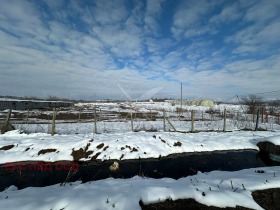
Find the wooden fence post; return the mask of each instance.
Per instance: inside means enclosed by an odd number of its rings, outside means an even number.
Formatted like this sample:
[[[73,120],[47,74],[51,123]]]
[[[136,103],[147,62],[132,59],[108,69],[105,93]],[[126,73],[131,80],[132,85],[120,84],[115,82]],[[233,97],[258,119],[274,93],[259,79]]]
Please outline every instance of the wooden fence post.
[[[56,113],[56,108],[53,108],[53,113],[52,126],[51,135],[54,136],[55,132],[55,127]]]
[[[266,123],[268,123],[268,112],[265,113],[266,117]]]
[[[226,130],[226,107],[224,110],[224,118],[223,131],[224,133]]]
[[[11,109],[9,109],[7,115],[6,119],[3,125],[2,126],[1,130],[1,134],[3,134],[8,130],[9,124],[11,113]]]
[[[264,121],[264,107],[262,107],[262,124]]]
[[[25,121],[25,123],[26,125],[29,117],[29,108],[27,114]]]
[[[94,106],[94,133],[97,134],[97,117],[96,110],[96,106]]]
[[[204,113],[202,109],[202,122],[204,119]]]
[[[191,113],[191,132],[194,132],[194,110],[192,110]]]
[[[78,122],[80,122],[81,114],[81,109],[79,109]]]
[[[177,130],[174,126],[170,121],[167,116],[165,118],[166,120],[174,130],[176,133],[177,131]]]
[[[239,110],[237,113],[237,121],[239,121]]]
[[[255,131],[259,130],[258,129],[259,118],[260,110],[258,109],[257,113],[257,117],[256,122]]]
[[[166,129],[166,125],[165,118],[166,118],[165,109],[163,109],[163,129],[165,133]]]
[[[133,114],[131,109],[131,127],[132,133],[134,131],[133,124]]]

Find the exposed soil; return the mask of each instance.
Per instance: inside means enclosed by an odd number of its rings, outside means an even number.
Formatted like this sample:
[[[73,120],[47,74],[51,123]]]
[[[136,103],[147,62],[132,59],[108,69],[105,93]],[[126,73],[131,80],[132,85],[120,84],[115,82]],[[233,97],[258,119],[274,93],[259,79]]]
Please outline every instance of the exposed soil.
[[[265,209],[270,210],[279,210],[280,206],[280,188],[275,188],[271,189],[263,190],[253,192],[253,194],[252,194],[254,199],[259,205]]]
[[[237,209],[242,210],[250,210],[249,208],[241,207],[243,206],[238,206],[235,208],[228,207],[226,208],[221,208],[213,206],[207,206],[197,202],[196,200],[192,199],[181,199],[173,201],[174,200],[169,199],[168,200],[158,203],[146,205],[144,205],[142,201],[139,202],[140,206],[141,206],[142,210],[188,210],[199,210],[197,209],[204,210],[218,210],[222,209],[229,210]]]
[[[8,150],[14,147],[14,145],[6,145],[8,146],[4,146],[0,148],[0,150]]]
[[[191,209],[195,210],[199,209],[204,210],[215,210],[224,209],[229,210],[234,209],[247,210],[250,208],[246,208],[241,206],[238,206],[235,208],[226,207],[228,208],[222,208],[211,206],[207,206],[199,203],[193,199],[181,199],[173,201],[174,200],[169,199],[165,201],[153,204],[145,205],[144,205],[142,201],[138,202],[143,210],[178,210]],[[279,210],[280,204],[280,188],[274,188],[272,189],[262,190],[253,192],[252,195],[256,203],[257,203],[262,207],[267,210]]]
[[[154,120],[158,118],[159,118],[158,113],[159,112],[150,112],[144,113],[140,112],[136,112],[134,113],[133,114],[133,118],[144,119],[150,120]],[[131,112],[114,112],[112,113],[118,114],[119,118],[130,119],[131,117]]]
[[[55,152],[58,150],[54,149],[43,149],[39,151],[38,154],[39,155],[43,154],[43,155],[47,153]]]
[[[85,112],[81,111],[80,113],[76,109],[76,113],[70,112],[64,112],[66,111],[70,111],[67,109],[62,112],[58,111],[56,115],[56,120],[76,120],[74,121],[83,120],[93,120],[94,118],[94,110],[88,110]],[[130,119],[131,117],[131,112],[118,112],[105,110],[101,110],[100,114],[100,110],[97,110],[96,116],[98,120],[99,121],[103,120],[118,119]],[[161,118],[156,111],[145,113],[139,112],[133,113],[133,118],[141,119],[154,120]],[[51,120],[52,118],[52,111],[50,110],[44,110],[47,111],[51,111],[47,114],[48,113],[36,112],[30,111],[28,118],[29,119]],[[25,122],[27,117],[27,113],[26,111],[24,112],[14,112],[13,114],[13,118]]]
[[[278,145],[274,145],[273,143],[265,141],[266,142],[260,142],[256,145],[261,149],[259,150],[267,153],[277,154],[276,155],[280,154],[280,146]]]
[[[178,141],[179,142],[175,142],[173,146],[179,146],[179,148],[182,144],[182,143]]]
[[[97,144],[96,148],[99,149],[103,148],[104,144],[105,143],[102,143],[98,145]]]
[[[89,142],[85,148],[81,148],[78,150],[74,150],[73,148],[71,155],[73,156],[73,160],[76,161],[77,161],[83,158],[89,158],[87,157],[93,153],[93,151],[87,151],[90,145],[90,144]]]

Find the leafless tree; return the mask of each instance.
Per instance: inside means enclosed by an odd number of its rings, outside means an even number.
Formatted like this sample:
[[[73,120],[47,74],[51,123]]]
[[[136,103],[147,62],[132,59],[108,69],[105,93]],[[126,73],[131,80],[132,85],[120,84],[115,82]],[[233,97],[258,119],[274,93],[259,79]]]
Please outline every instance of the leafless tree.
[[[255,95],[248,95],[250,96],[245,96],[241,98],[241,102],[246,105],[248,106],[248,113],[252,113],[251,114],[259,108],[263,107],[264,104],[263,99],[262,97]]]
[[[269,111],[271,115],[273,115],[279,113],[280,109],[280,100],[272,100],[274,101],[270,101],[269,106]]]

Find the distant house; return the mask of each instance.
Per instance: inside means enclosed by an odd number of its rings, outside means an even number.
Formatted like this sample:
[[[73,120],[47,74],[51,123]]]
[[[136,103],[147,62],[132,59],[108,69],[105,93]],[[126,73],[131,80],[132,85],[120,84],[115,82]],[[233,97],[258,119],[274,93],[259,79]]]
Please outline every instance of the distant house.
[[[48,101],[30,100],[22,100],[6,99],[0,98],[0,110],[12,109],[13,110],[18,110],[37,109],[51,108],[56,107],[56,108],[60,107],[67,107],[72,106],[75,104],[72,102],[54,101]]]

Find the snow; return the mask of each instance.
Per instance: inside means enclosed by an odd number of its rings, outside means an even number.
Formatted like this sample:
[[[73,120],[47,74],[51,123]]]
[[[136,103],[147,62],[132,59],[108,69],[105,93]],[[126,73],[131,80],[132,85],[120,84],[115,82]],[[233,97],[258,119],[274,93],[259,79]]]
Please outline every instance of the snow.
[[[115,160],[164,157],[171,154],[199,152],[203,152],[251,149],[258,150],[257,143],[263,141],[268,141],[276,145],[280,145],[280,126],[272,123],[273,131],[236,131],[242,128],[253,128],[255,124],[249,121],[236,121],[227,118],[227,130],[233,132],[205,132],[193,133],[163,132],[162,109],[165,109],[167,115],[177,130],[188,131],[191,127],[191,121],[181,121],[176,110],[181,106],[165,102],[156,103],[149,102],[108,103],[98,102],[89,104],[81,103],[75,105],[85,110],[58,111],[58,112],[75,114],[86,113],[93,113],[90,109],[96,106],[102,110],[101,117],[105,120],[97,122],[98,131],[102,134],[92,134],[93,128],[93,122],[89,119],[74,124],[70,121],[56,120],[56,135],[52,136],[46,132],[50,132],[51,124],[49,120],[30,118],[34,124],[14,124],[18,130],[8,132],[0,136],[0,148],[10,145],[14,146],[7,150],[0,149],[0,164],[22,161],[41,161],[52,162],[66,160],[73,161],[72,151],[86,148],[93,153],[80,161],[89,160],[99,152],[97,160]],[[4,191],[0,193],[0,203],[1,209],[68,209],[140,209],[139,203],[140,199],[146,204],[163,201],[170,198],[174,200],[188,198],[192,198],[203,204],[221,207],[234,207],[238,205],[254,209],[262,209],[252,198],[252,191],[273,188],[280,188],[280,166],[244,170],[232,172],[213,171],[209,173],[201,173],[176,180],[170,178],[154,179],[136,176],[129,179],[115,179],[111,178],[87,183],[76,182],[63,185],[59,184],[41,188],[31,187],[19,190],[15,186],[11,186]],[[195,130],[222,130],[223,126],[222,116],[216,115],[213,122],[210,115],[204,111],[212,109],[223,112],[225,107],[229,113],[239,113],[247,119],[246,115],[241,111],[246,106],[221,104],[212,107],[190,106],[183,106],[184,112],[184,119],[190,119],[190,110],[196,110],[196,119],[202,119],[202,110],[204,112],[203,121],[195,121]],[[134,119],[134,128],[138,130],[147,130],[155,128],[159,132],[131,132],[130,120],[119,119],[118,113],[129,113],[137,111],[143,113],[147,119]],[[157,112],[157,121],[149,121],[150,112]],[[56,149],[56,151],[43,154],[38,153],[44,149]],[[260,127],[268,129],[268,123],[260,123]],[[45,111],[44,114],[51,116],[52,111]],[[30,112],[29,116],[39,114]],[[256,173],[262,169],[265,173]],[[167,129],[171,128],[167,123]],[[100,148],[101,143],[105,145]],[[27,131],[23,133],[19,130]]]
[[[275,145],[280,145],[280,135],[274,135],[276,136],[267,137],[269,138],[264,138],[263,141],[265,141],[273,143]]]
[[[176,180],[168,178],[158,179],[147,178],[136,176],[129,179],[118,179],[108,178],[108,179],[84,183],[79,182],[69,183],[62,185],[58,184],[41,188],[31,187],[20,190],[18,190],[13,186],[0,193],[0,206],[4,209],[35,209],[39,210],[60,209],[74,210],[81,209],[85,210],[89,209],[93,210],[106,209],[122,210],[141,209],[139,205],[140,199],[145,204],[160,202],[170,198],[174,200],[181,199],[192,198],[201,203],[209,206],[226,207],[234,207],[238,205],[254,209],[262,209],[253,199],[251,195],[253,191],[280,187],[280,167],[265,167],[256,169],[255,168],[232,172],[213,171],[209,173],[198,173],[197,175],[186,177]],[[257,173],[257,170],[261,170],[265,173]]]
[[[262,132],[240,131],[222,133],[220,132],[182,133],[164,132],[137,132],[117,133],[113,134],[109,133],[97,134],[57,135],[51,136],[50,134],[40,133],[24,134],[16,130],[0,135],[0,148],[9,145],[14,145],[14,147],[8,150],[0,150],[0,163],[23,161],[31,160],[38,161],[49,161],[53,162],[61,160],[66,160],[73,161],[71,154],[73,149],[78,150],[81,148],[85,149],[89,143],[88,151],[94,151],[87,159],[80,160],[89,160],[98,153],[101,153],[96,159],[103,160],[115,159],[118,160],[122,157],[122,159],[156,158],[166,156],[170,154],[188,152],[197,152],[222,150],[259,149],[256,145],[259,141],[262,141],[264,137],[272,137],[277,133],[268,131]],[[55,149],[57,151],[38,155],[39,151],[43,149]],[[97,146],[103,143],[104,146],[98,150]],[[181,142],[182,146],[175,146],[176,142]],[[108,145],[108,149],[104,150]]]

